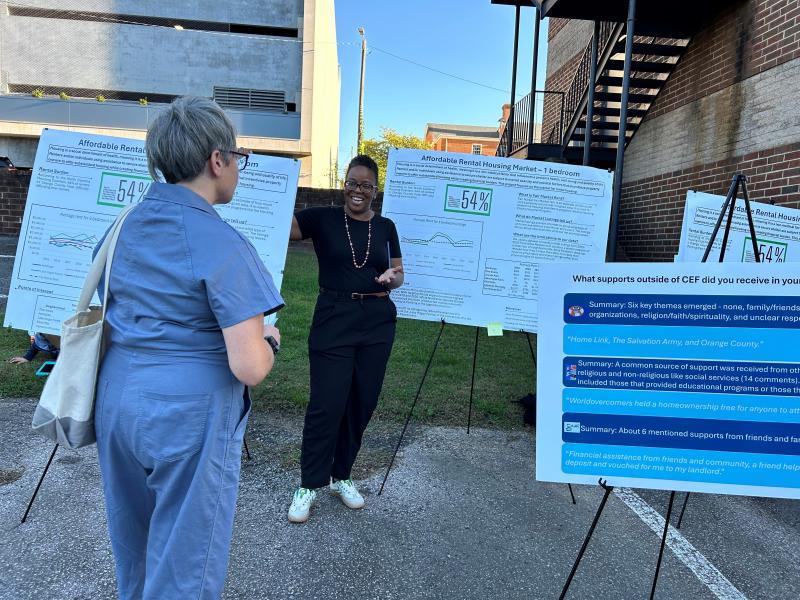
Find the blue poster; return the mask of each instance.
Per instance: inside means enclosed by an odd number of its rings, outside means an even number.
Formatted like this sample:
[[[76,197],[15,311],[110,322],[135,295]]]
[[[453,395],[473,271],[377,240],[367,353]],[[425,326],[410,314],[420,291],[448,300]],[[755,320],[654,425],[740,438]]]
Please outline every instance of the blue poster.
[[[625,264],[541,265],[537,390],[537,480],[595,484],[600,477],[617,486],[791,498],[800,498],[800,266],[753,264],[666,264]]]

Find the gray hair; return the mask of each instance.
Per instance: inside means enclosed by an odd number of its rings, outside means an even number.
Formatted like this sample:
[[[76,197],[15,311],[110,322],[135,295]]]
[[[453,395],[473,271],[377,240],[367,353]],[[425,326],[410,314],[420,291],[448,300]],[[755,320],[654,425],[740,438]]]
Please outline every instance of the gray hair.
[[[218,104],[206,98],[191,96],[185,96],[176,99],[166,108],[158,113],[149,126],[146,136],[145,145],[149,171],[154,180],[160,180],[159,173],[167,183],[176,183],[193,179],[202,173],[206,162],[215,150],[227,151],[236,149],[236,132],[233,123]],[[230,154],[224,160],[230,160]]]

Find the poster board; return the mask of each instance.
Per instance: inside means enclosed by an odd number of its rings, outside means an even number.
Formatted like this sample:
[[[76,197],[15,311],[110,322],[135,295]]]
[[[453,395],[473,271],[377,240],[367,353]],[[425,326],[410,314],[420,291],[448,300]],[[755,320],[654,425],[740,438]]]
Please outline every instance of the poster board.
[[[543,481],[595,484],[601,477],[611,485],[699,492],[790,498],[800,498],[800,358],[795,350],[800,342],[800,268],[794,265],[664,263],[654,275],[653,264],[542,265],[541,280],[536,458],[536,478]]]
[[[750,202],[761,262],[768,263],[800,262],[800,210],[755,202]],[[701,262],[716,223],[725,201],[725,197],[700,192],[688,191],[686,199],[677,261],[685,262]],[[736,202],[733,220],[726,249],[725,262],[755,262],[751,237],[744,200],[739,198]],[[727,213],[709,255],[708,261],[718,262],[727,217]]]
[[[392,294],[400,317],[486,327],[491,324],[510,330],[536,331],[540,262],[601,261],[605,259],[612,190],[612,174],[606,170],[561,164],[431,151],[406,149],[390,151],[385,182],[382,214],[395,222],[403,254],[405,284]]]
[[[152,180],[148,174],[143,141],[50,129],[44,129],[41,135],[33,168],[11,279],[4,326],[41,333],[60,334],[62,321],[74,312],[82,285],[91,263],[92,251],[123,206],[142,201]],[[299,173],[299,160],[252,154],[248,166],[242,173],[233,200],[229,205],[216,207],[222,217],[251,241],[272,275],[277,286],[281,285]]]

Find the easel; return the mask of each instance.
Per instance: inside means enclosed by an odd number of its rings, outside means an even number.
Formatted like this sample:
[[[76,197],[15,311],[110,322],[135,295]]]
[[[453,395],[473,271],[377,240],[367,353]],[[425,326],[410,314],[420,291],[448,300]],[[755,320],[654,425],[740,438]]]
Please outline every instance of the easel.
[[[21,519],[21,523],[25,523],[29,513],[38,494],[40,488],[59,447],[59,443],[56,443],[53,448],[45,467],[40,477],[23,515]],[[246,436],[243,440],[243,444],[246,456],[246,460],[251,460],[251,456],[247,445]]]
[[[735,205],[740,188],[745,205],[753,247],[755,262],[761,263],[746,183],[746,175],[737,172],[734,176],[725,201],[701,262],[706,262],[718,233],[724,217],[727,211],[727,219],[720,253],[719,262],[723,262],[728,239],[734,215]],[[576,559],[562,590],[559,600],[564,599],[606,504],[608,497],[614,488],[601,478],[598,483],[604,491],[603,497]],[[663,532],[650,594],[650,600],[654,598],[656,588],[671,518],[676,493],[673,489],[670,494]],[[680,526],[689,496],[687,491],[677,526]]]
[[[441,325],[421,380],[404,423],[402,430],[382,482],[378,495],[382,494],[385,485],[411,419],[414,410],[440,341],[446,323],[444,319],[441,319]],[[467,434],[470,433],[474,391],[475,373],[477,358],[477,352],[480,327],[476,325],[475,330],[475,337],[473,353],[472,368],[467,427]],[[535,372],[537,365],[533,346],[528,332],[524,332],[528,343]],[[573,505],[577,503],[576,502],[571,484],[568,485]]]

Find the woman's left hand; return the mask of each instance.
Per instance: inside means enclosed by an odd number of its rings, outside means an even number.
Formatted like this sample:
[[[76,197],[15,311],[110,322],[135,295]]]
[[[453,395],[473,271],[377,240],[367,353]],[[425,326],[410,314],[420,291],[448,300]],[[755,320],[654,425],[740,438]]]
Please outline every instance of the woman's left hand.
[[[397,267],[392,267],[388,269],[378,277],[375,277],[375,281],[380,284],[391,288],[392,283],[397,279],[399,274],[402,274],[403,270],[402,265]]]

